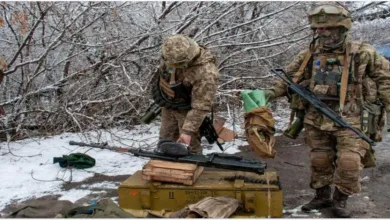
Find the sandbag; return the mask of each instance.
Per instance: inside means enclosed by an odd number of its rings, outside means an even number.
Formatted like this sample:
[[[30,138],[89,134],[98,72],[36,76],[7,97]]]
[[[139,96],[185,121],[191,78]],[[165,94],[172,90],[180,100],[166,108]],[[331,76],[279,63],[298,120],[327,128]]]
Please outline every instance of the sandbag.
[[[258,107],[251,110],[244,115],[245,121],[245,131],[247,140],[251,149],[261,157],[266,158],[275,158],[276,152],[273,148],[275,143],[275,139],[274,135],[275,131],[275,121],[272,115],[270,108],[266,107]]]

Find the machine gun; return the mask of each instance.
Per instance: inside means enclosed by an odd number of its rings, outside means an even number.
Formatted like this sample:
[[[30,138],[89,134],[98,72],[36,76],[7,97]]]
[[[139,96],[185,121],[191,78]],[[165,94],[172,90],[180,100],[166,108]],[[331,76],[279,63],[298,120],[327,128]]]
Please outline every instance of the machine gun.
[[[263,174],[266,168],[266,164],[258,161],[252,160],[246,160],[239,156],[234,155],[217,153],[213,153],[206,155],[202,155],[190,154],[182,156],[177,156],[169,155],[157,152],[147,151],[142,150],[137,148],[133,148],[129,149],[128,148],[112,147],[105,143],[91,143],[91,144],[80,142],[70,141],[69,144],[96,148],[101,149],[105,149],[123,153],[128,152],[138,157],[145,157],[162,160],[176,162],[198,164],[199,166],[212,167],[224,169],[243,171],[251,172],[259,174]]]
[[[327,117],[341,126],[341,127],[349,129],[352,131],[368,143],[373,146],[377,145],[376,144],[376,143],[364,134],[357,129],[353,127],[342,119],[342,117],[341,117],[326,105],[314,94],[310,91],[303,87],[293,82],[292,81],[292,80],[287,77],[285,71],[282,69],[272,69],[271,72],[275,74],[285,82],[286,82],[289,88],[296,93],[302,98],[311,104],[318,111]]]
[[[257,161],[247,160],[242,159],[242,157],[233,155],[217,153],[213,153],[206,155],[202,155],[190,154],[186,156],[179,157],[175,156],[169,156],[153,152],[140,150],[141,149],[130,149],[129,152],[138,157],[146,157],[154,159],[176,162],[197,164],[197,165],[201,166],[219,168],[233,170],[244,171],[251,172],[259,174],[263,174],[266,168],[266,164]]]

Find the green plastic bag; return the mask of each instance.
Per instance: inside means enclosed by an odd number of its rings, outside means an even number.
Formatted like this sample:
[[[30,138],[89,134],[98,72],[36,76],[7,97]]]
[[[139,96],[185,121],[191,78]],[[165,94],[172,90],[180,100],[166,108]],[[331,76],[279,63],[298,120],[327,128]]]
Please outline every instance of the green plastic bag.
[[[79,169],[84,169],[89,168],[94,166],[96,162],[95,159],[85,154],[81,153],[74,153],[67,155],[63,155],[63,157],[54,157],[53,159],[53,163],[59,163],[60,167],[65,168],[69,167],[73,167]]]
[[[246,91],[241,91],[241,97],[244,102],[244,106],[245,112],[247,112],[258,107],[263,107],[268,105],[268,103],[266,99],[265,94],[263,90],[244,90]]]

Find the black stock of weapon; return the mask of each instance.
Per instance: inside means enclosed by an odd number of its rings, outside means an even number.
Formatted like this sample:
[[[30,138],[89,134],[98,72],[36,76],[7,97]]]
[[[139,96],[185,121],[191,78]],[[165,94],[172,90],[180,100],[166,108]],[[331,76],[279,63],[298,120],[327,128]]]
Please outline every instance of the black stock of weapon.
[[[359,136],[361,138],[371,145],[375,147],[376,143],[364,134],[346,122],[336,113],[321,101],[317,96],[307,89],[295,83],[291,80],[283,69],[272,69],[271,72],[275,74],[280,78],[287,83],[288,87],[306,101],[313,105],[318,111],[327,117],[341,126],[341,127],[349,129]]]
[[[166,161],[186,163],[196,164],[200,166],[211,167],[232,170],[244,171],[251,172],[259,174],[263,174],[266,168],[266,164],[253,160],[246,160],[239,156],[233,155],[216,153],[212,153],[207,155],[203,155],[189,154],[190,155],[180,157],[176,156],[169,156],[159,153],[132,148],[130,149],[125,148],[111,147],[106,144],[108,143],[98,144],[89,144],[81,142],[70,141],[69,144],[96,148],[103,149],[113,150],[119,152],[128,152],[138,157],[146,157],[154,159],[164,160]]]
[[[206,116],[203,121],[200,127],[200,135],[205,137],[207,140],[209,144],[213,144],[215,141],[221,151],[225,151],[224,150],[222,146],[220,142],[219,144],[218,137],[219,137],[216,131],[211,118],[207,116]]]

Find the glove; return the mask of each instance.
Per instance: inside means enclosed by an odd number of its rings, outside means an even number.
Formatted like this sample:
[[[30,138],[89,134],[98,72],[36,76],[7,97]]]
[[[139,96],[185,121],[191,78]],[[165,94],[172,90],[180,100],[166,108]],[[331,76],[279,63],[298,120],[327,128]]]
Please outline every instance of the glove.
[[[390,111],[388,111],[386,115],[387,125],[387,131],[390,132]]]
[[[276,98],[275,96],[275,92],[271,90],[267,89],[268,90],[264,90],[264,94],[267,102],[271,102],[272,101]]]

